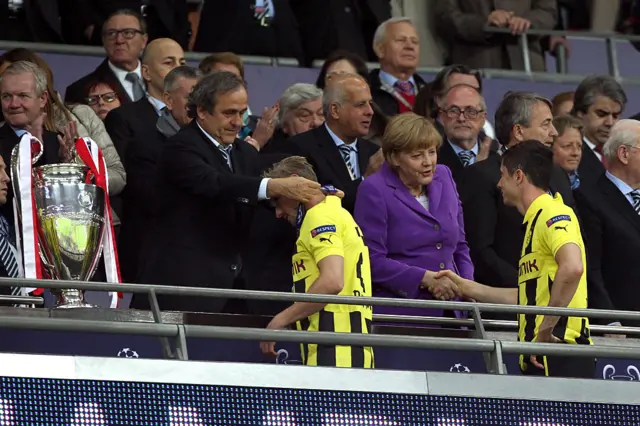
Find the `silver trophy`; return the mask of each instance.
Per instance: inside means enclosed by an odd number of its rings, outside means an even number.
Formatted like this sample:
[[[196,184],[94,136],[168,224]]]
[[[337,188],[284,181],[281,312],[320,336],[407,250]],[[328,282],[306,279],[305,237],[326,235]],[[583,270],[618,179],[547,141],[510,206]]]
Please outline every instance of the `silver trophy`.
[[[104,190],[96,185],[86,183],[90,168],[77,162],[80,162],[74,154],[76,163],[64,163],[41,166],[33,169],[33,193],[36,212],[35,226],[41,260],[51,279],[89,281],[94,274],[101,257],[103,234],[105,224],[106,202]],[[84,302],[84,290],[70,289],[55,289],[51,291],[56,297],[56,308],[81,308],[94,307]],[[16,200],[20,200],[20,192],[18,176],[19,144],[12,150],[11,169],[13,187]],[[40,142],[40,151],[31,157],[33,165],[38,161],[43,151]]]

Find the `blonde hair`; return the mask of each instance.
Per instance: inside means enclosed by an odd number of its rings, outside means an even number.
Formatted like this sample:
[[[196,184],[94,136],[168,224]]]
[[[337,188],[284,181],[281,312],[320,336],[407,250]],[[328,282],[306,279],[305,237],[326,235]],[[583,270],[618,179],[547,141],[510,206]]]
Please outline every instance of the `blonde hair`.
[[[264,174],[264,178],[287,178],[296,175],[307,179],[316,182],[318,181],[317,177],[310,163],[304,157],[298,156],[292,156],[286,158],[275,164],[266,172]]]
[[[391,119],[387,125],[381,140],[381,147],[385,158],[388,162],[393,153],[407,153],[422,149],[428,149],[434,147],[439,148],[442,143],[442,137],[432,123],[426,118],[413,113],[406,113],[397,115]]]

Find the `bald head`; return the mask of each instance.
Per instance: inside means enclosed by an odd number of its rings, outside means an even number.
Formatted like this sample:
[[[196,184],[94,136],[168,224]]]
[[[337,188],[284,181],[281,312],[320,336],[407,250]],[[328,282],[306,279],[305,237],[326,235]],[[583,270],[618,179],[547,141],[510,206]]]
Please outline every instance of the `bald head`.
[[[326,121],[331,130],[344,141],[350,140],[367,135],[373,112],[371,105],[372,99],[369,85],[363,77],[353,74],[338,74],[332,76],[327,82],[323,94],[323,109]]]
[[[628,148],[640,148],[640,121],[631,119],[623,119],[619,121],[612,127],[609,138],[603,146],[603,155],[607,158],[608,162],[617,161],[621,161],[622,150],[620,148],[624,146]]]
[[[165,76],[172,70],[177,67],[185,64],[184,52],[181,46],[173,40],[168,38],[160,38],[150,42],[144,52],[142,59],[142,74],[147,86],[150,95],[158,99],[162,98]]]
[[[370,93],[368,84],[364,78],[359,75],[345,73],[347,74],[336,74],[329,77],[326,83],[323,95],[323,105],[324,113],[326,118],[330,116],[331,105],[334,104],[342,105],[346,102],[351,92],[355,90],[362,90],[366,89]]]

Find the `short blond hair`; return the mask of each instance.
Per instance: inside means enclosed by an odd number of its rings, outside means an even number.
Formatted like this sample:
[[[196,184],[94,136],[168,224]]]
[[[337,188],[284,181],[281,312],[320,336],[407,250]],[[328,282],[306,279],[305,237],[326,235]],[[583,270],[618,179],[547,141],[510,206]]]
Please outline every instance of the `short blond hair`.
[[[316,182],[318,181],[316,174],[311,164],[304,157],[298,156],[292,156],[286,158],[275,164],[267,171],[263,174],[265,178],[287,178],[296,175],[307,179]]]
[[[385,158],[388,162],[392,154],[397,153],[406,153],[413,152],[420,149],[429,149],[433,147],[439,148],[442,143],[442,137],[432,123],[426,118],[413,113],[406,113],[397,115],[391,119],[387,125],[381,140],[381,147]]]

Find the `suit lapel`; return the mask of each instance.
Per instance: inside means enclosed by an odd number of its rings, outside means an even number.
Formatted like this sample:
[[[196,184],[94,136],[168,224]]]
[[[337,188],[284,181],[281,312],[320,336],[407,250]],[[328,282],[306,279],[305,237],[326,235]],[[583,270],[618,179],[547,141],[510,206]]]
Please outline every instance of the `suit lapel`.
[[[579,165],[578,172],[581,177],[591,178],[592,177],[599,177],[605,171],[601,161],[599,160],[597,156],[585,141],[583,139],[583,152],[581,161]]]
[[[322,154],[322,158],[324,158],[329,167],[333,170],[337,177],[339,182],[349,182],[352,180],[350,174],[339,150],[331,136],[324,125],[317,128],[316,135],[318,146]]]
[[[635,227],[638,232],[640,232],[640,217],[624,194],[604,175],[598,180],[598,185],[608,203],[613,209],[617,211]]]
[[[212,155],[223,170],[232,173],[225,159],[217,146],[201,131],[194,119],[190,125],[195,131],[199,136],[207,151],[212,153]]]
[[[247,168],[245,154],[246,142],[236,138],[233,149],[231,151],[231,160],[234,174],[247,174]],[[253,147],[250,148],[253,149]]]
[[[359,168],[360,176],[365,176],[370,158],[374,153],[370,153],[367,144],[362,141],[364,140],[358,139],[356,143],[357,147],[358,166]]]
[[[443,164],[449,167],[454,175],[462,171],[464,168],[459,158],[456,154],[453,148],[446,138],[443,137],[443,142],[439,150],[438,155],[438,163]]]

